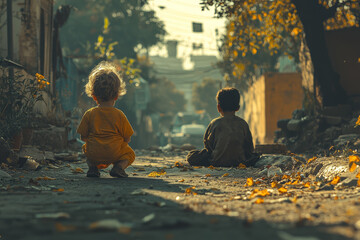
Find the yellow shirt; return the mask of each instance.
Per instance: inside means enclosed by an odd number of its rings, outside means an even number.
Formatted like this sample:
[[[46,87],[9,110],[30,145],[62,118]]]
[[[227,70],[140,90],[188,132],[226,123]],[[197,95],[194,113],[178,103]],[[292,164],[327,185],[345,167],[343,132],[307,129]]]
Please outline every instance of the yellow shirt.
[[[134,152],[125,140],[130,138],[134,132],[124,113],[120,110],[114,107],[94,107],[85,112],[77,131],[83,138],[86,138],[86,142],[83,148],[88,160],[89,161],[97,165],[102,164],[109,164],[114,163],[120,160],[129,160],[129,166],[134,160],[135,156]]]

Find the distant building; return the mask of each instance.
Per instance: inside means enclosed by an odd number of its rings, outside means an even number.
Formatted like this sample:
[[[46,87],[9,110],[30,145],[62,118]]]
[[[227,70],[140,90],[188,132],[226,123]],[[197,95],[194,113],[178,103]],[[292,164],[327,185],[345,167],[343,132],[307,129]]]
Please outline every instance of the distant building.
[[[225,20],[214,18],[214,13],[212,10],[208,11],[202,11],[198,1],[193,1],[181,0],[177,1],[159,0],[154,0],[150,2],[150,6],[156,13],[160,20],[164,22],[165,28],[168,34],[165,37],[165,44],[154,47],[149,51],[150,58],[154,63],[158,76],[165,77],[174,83],[179,90],[183,92],[188,103],[186,107],[187,112],[195,110],[191,103],[192,93],[192,85],[196,82],[200,83],[205,77],[212,78],[221,82],[223,78],[220,70],[215,66],[219,56],[218,46],[221,35],[224,31],[225,27]]]

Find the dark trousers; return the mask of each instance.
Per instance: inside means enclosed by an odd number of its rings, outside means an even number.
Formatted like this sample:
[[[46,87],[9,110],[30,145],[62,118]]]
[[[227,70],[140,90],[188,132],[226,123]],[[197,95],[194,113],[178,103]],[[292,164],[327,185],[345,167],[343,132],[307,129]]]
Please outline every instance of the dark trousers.
[[[210,162],[211,155],[206,148],[201,150],[193,150],[189,152],[186,158],[190,165],[195,166],[205,166],[207,167],[211,165]]]
[[[211,165],[211,154],[207,149],[204,149],[200,150],[193,150],[189,152],[186,158],[186,159],[192,167],[193,166],[203,166],[207,167]],[[256,165],[255,164],[259,159],[261,154],[257,153],[249,153],[247,157],[247,161],[243,163],[248,167]],[[238,167],[238,163],[237,165],[234,165],[234,167]]]

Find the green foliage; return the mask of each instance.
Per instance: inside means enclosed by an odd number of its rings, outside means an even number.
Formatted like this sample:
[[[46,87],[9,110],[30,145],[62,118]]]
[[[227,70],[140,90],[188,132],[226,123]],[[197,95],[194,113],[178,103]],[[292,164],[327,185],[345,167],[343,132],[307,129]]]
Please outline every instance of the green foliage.
[[[219,89],[219,81],[209,78],[204,78],[200,85],[196,83],[193,84],[193,89],[192,102],[196,110],[204,110],[213,118],[217,116],[218,116],[216,97],[217,92]]]
[[[71,55],[93,55],[94,51],[92,43],[99,42],[99,29],[103,29],[102,34],[107,34],[107,44],[114,43],[112,51],[118,58],[129,57],[135,58],[136,54],[134,48],[138,46],[145,48],[152,46],[162,41],[165,34],[164,25],[155,15],[153,11],[143,10],[148,1],[118,0],[58,0],[55,5],[56,9],[60,5],[64,5],[68,4],[74,6],[67,23],[61,29],[60,33],[62,46],[67,49]],[[107,49],[103,49],[104,46],[99,46],[99,48],[105,55]],[[107,18],[108,23],[104,29],[104,24]],[[108,49],[111,46],[107,45]]]
[[[11,79],[8,75],[6,69],[1,69],[0,76],[0,127],[0,137],[4,137],[5,139],[9,139],[20,131],[24,127],[28,127],[32,125],[35,118],[34,107],[38,101],[43,101],[42,92],[46,91],[46,88],[49,83],[42,75],[36,73],[36,77],[29,76],[25,73],[19,72],[15,74],[15,79]]]

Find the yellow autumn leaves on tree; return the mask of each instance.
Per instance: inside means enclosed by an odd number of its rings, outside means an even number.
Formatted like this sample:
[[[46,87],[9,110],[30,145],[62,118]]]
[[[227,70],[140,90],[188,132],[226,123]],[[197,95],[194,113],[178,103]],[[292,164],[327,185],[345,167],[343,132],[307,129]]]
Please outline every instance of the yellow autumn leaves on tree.
[[[256,0],[232,1],[227,2],[218,0],[213,2],[222,2],[219,8],[231,10],[225,13],[229,21],[227,26],[225,40],[223,44],[223,50],[224,68],[229,77],[228,80],[235,82],[241,81],[242,77],[255,72],[260,66],[263,70],[269,67],[269,59],[268,55],[276,57],[280,54],[292,57],[297,55],[298,51],[299,45],[303,38],[303,27],[298,15],[297,11],[291,0],[264,1]],[[329,18],[324,24],[325,29],[330,30],[341,28],[359,26],[356,16],[352,13],[352,9],[360,9],[360,2],[357,0],[350,0],[345,3],[340,5],[333,18]],[[327,8],[327,9],[334,5],[333,1],[321,0],[318,2]],[[235,63],[242,63],[245,67],[245,71],[240,71]],[[261,52],[263,57],[256,57]]]

